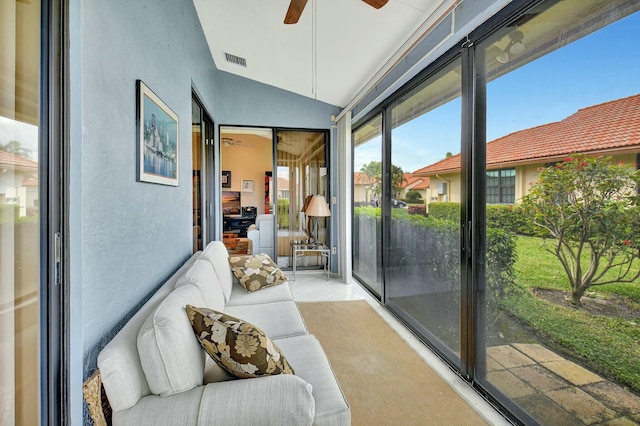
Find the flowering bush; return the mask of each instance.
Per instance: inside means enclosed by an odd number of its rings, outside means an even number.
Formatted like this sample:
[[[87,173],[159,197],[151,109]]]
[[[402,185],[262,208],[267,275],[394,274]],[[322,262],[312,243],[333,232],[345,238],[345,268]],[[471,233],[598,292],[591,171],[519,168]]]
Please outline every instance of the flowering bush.
[[[538,180],[523,199],[524,212],[532,220],[535,229],[545,240],[545,248],[559,259],[568,276],[572,293],[570,301],[578,306],[586,290],[593,286],[619,282],[633,283],[640,275],[640,250],[640,199],[638,192],[640,181],[640,172],[628,164],[611,162],[610,158],[594,157],[579,154],[567,158],[562,162],[542,170]]]

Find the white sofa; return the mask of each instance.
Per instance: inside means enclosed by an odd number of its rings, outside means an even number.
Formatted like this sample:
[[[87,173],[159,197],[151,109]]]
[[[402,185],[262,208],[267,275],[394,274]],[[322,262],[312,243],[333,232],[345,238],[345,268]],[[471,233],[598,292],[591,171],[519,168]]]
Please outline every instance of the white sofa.
[[[308,332],[287,283],[249,293],[233,280],[226,249],[220,240],[209,244],[202,253],[196,253],[166,282],[101,351],[98,357],[98,366],[105,391],[112,409],[113,425],[346,425],[350,424],[350,409],[321,346],[315,337]],[[198,343],[185,312],[186,304],[215,309],[245,320],[259,327],[276,343],[294,370],[296,375],[278,375],[247,379],[235,379],[215,364]]]
[[[252,242],[252,252],[256,254],[265,253],[275,260],[274,242],[275,236],[275,218],[273,214],[261,214],[256,216],[255,224],[250,226],[247,232],[247,236]]]

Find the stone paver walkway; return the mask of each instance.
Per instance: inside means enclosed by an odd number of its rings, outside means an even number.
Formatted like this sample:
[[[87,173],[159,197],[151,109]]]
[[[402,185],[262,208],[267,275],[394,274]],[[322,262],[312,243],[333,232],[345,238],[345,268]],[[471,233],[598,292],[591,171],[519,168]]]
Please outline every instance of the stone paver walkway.
[[[489,381],[543,424],[568,426],[575,425],[605,425],[609,426],[640,425],[640,397],[547,349],[539,344],[513,344],[487,348],[487,368]]]

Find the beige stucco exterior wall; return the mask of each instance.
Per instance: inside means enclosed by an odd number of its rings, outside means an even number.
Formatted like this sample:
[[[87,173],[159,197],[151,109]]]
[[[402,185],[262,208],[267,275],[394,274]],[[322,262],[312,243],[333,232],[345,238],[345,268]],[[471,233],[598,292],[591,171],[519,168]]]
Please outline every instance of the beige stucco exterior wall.
[[[446,175],[431,176],[431,187],[429,196],[425,198],[427,203],[447,201],[452,202],[460,202],[460,173],[454,173]],[[516,192],[515,197],[516,203],[521,202],[524,195],[528,192],[530,187],[538,180],[540,170],[544,165],[544,163],[516,166],[516,173],[515,186]],[[615,156],[612,156],[612,161],[635,165],[636,163],[636,154],[633,153]],[[438,183],[445,182],[450,182],[449,198],[445,200],[442,195],[437,194]]]

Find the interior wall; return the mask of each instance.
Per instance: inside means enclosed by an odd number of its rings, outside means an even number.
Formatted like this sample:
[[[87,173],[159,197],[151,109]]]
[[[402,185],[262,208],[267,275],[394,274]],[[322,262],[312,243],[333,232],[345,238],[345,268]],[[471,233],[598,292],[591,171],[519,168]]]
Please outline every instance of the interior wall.
[[[233,135],[241,142],[237,145],[227,146],[221,144],[221,170],[231,171],[231,188],[223,188],[223,190],[236,191],[241,191],[241,203],[242,207],[255,206],[258,214],[263,214],[265,210],[264,180],[266,171],[272,171],[273,167],[272,140],[260,136],[248,135]],[[243,180],[253,181],[253,191],[243,191],[242,184]]]
[[[84,0],[71,0],[69,4],[70,26],[70,172],[70,295],[68,303],[73,307],[70,325],[70,340],[73,382],[71,386],[72,420],[79,422],[87,419],[81,392],[81,382],[95,370],[98,353],[153,292],[192,254],[191,135],[191,90],[195,87],[200,98],[217,125],[225,122],[239,125],[328,128],[336,107],[225,73],[219,72],[212,60],[191,0],[150,0],[97,2]],[[179,187],[136,182],[136,79],[142,79],[179,117]],[[255,178],[254,191],[263,185]]]

